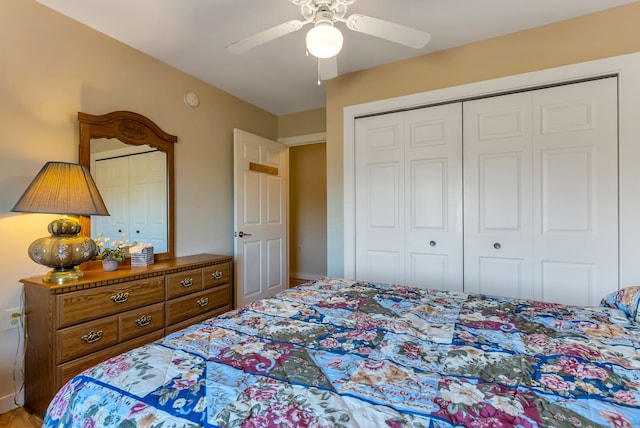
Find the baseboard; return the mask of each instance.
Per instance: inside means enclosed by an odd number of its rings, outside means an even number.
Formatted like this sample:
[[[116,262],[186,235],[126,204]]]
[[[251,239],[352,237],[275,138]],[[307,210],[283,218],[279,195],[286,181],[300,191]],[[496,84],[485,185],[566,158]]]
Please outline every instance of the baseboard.
[[[7,395],[0,398],[0,414],[3,414],[13,410],[19,407],[15,404],[14,399],[14,394],[12,393]],[[24,403],[24,398],[23,393],[21,392],[18,397],[18,403]]]

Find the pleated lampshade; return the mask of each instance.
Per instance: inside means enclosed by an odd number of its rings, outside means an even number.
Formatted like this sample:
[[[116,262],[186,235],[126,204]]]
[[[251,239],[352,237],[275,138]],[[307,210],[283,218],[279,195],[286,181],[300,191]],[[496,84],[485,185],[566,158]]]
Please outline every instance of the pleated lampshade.
[[[11,211],[18,212],[63,214],[80,215],[109,215],[108,211],[93,179],[87,168],[83,165],[63,162],[47,162]]]

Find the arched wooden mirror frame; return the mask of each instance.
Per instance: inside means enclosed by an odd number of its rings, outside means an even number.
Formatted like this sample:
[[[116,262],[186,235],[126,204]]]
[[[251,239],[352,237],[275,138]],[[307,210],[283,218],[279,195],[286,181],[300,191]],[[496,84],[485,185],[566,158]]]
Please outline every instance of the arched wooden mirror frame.
[[[79,163],[90,169],[91,139],[105,138],[110,139],[115,138],[127,144],[134,145],[148,145],[166,153],[167,181],[167,252],[154,255],[156,261],[170,259],[175,257],[175,233],[174,154],[174,145],[177,141],[177,136],[168,134],[158,127],[153,121],[142,115],[127,111],[116,111],[102,115],[92,115],[78,111],[79,131]],[[90,219],[86,216],[82,222],[83,234],[90,236]]]

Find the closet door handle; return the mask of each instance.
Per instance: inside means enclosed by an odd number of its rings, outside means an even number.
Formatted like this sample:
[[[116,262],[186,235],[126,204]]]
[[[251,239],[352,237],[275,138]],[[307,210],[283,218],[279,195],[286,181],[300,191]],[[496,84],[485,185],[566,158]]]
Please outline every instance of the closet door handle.
[[[499,249],[501,248],[501,244],[499,243],[494,243],[493,246],[494,249]]]

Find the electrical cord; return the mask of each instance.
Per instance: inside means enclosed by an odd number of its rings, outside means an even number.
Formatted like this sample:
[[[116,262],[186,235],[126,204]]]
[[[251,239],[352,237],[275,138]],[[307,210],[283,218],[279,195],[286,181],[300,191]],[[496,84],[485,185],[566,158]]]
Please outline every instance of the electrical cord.
[[[28,340],[28,335],[26,327],[27,319],[24,311],[25,299],[25,292],[23,286],[20,297],[20,307],[21,321],[18,325],[18,341],[15,355],[13,373],[14,403],[17,407],[22,407],[22,405],[19,401],[19,395],[23,390],[25,385],[24,374],[24,362]],[[24,344],[22,347],[22,355],[20,355],[21,341],[22,336],[20,328],[24,334]],[[18,387],[18,373],[21,373],[22,382]],[[18,363],[22,362],[22,364]]]

